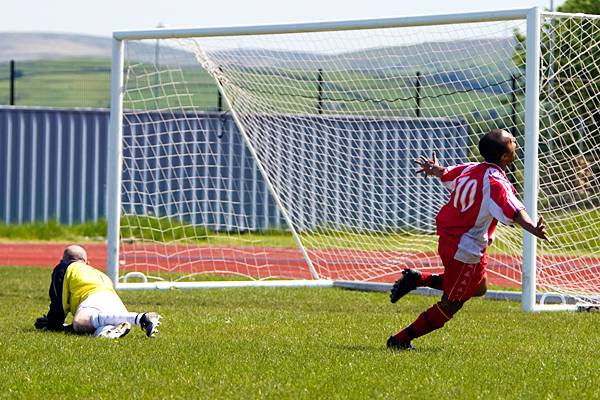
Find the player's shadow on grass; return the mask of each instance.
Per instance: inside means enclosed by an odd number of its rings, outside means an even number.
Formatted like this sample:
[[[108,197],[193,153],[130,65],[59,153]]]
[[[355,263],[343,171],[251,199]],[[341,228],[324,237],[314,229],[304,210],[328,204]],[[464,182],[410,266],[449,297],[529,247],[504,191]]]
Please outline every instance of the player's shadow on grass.
[[[334,345],[333,347],[339,350],[343,351],[365,353],[379,353],[383,351],[392,353],[393,352],[385,347],[385,342],[381,346],[365,345],[358,344],[354,345],[342,344],[344,345]],[[442,351],[442,347],[432,346],[423,346],[411,351],[394,351],[393,353],[419,353],[436,354]]]
[[[331,346],[339,350],[345,351],[356,352],[367,352],[372,353],[377,352],[381,350],[381,347],[377,346],[361,345],[351,345],[346,344],[342,345],[337,345]]]

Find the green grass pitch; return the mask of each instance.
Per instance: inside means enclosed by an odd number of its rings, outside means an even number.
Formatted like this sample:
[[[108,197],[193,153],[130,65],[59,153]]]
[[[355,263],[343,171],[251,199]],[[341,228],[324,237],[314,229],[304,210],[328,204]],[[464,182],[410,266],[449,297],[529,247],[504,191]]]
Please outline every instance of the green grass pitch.
[[[554,313],[524,314],[517,303],[473,300],[444,328],[414,342],[417,351],[393,354],[384,347],[389,334],[409,323],[422,311],[437,300],[432,297],[408,296],[395,305],[390,304],[386,294],[356,292],[339,289],[229,289],[213,290],[122,292],[122,298],[131,310],[156,310],[165,316],[158,338],[149,339],[137,328],[122,340],[104,340],[91,337],[39,332],[33,328],[33,321],[48,306],[47,287],[50,277],[50,269],[2,267],[0,273],[3,288],[0,293],[0,398],[274,398],[353,398],[412,399],[435,398],[477,399],[516,398],[538,399],[599,398],[600,349],[597,335],[600,313]]]

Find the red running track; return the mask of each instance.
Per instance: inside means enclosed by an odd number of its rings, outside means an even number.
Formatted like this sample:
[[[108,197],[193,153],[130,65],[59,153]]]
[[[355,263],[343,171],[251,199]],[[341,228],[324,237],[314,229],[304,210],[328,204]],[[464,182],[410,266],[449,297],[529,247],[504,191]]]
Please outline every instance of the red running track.
[[[151,246],[144,247],[125,246],[127,252],[124,256],[124,263],[121,267],[123,271],[131,269],[128,265],[135,264],[138,269],[145,271],[170,271],[178,263],[177,271],[194,272],[211,272],[218,271],[239,273],[261,278],[274,276],[303,279],[311,279],[311,274],[300,251],[296,249],[278,248],[214,248],[187,246],[174,246],[167,256],[158,254],[166,252],[163,246],[153,253]],[[442,267],[435,255],[409,254],[399,258],[397,254],[369,252],[351,252],[347,250],[328,250],[313,254],[320,268],[319,273],[333,279],[346,279],[350,276],[359,280],[368,280],[375,270],[380,277],[376,281],[387,282],[395,281],[404,267],[428,268],[434,271],[441,271]],[[58,262],[67,243],[0,243],[0,266],[27,266],[53,268]],[[90,263],[102,270],[106,270],[106,245],[101,243],[84,244]],[[494,285],[511,286],[519,286],[516,283],[491,273],[490,279]],[[397,265],[389,265],[389,258],[400,260]],[[388,265],[381,267],[388,259]]]
[[[238,273],[259,278],[280,277],[303,279],[311,279],[310,273],[300,251],[296,249],[280,248],[212,248],[192,246],[170,246],[165,256],[165,246],[153,246],[149,244],[143,246],[125,245],[124,263],[121,267],[122,271],[133,270],[132,264],[144,271],[173,271],[177,263],[177,272],[208,272],[221,271],[227,273]],[[321,267],[317,272],[332,279],[374,280],[370,277],[378,274],[377,282],[392,282],[397,279],[402,269],[406,267],[419,268],[426,268],[432,271],[442,271],[442,266],[436,254],[418,254],[357,251],[336,249],[319,251],[311,254],[317,265]],[[62,254],[63,249],[69,244],[59,243],[0,243],[0,266],[27,266],[51,268],[56,265]],[[551,274],[556,276],[557,282],[566,282],[569,274],[577,275],[577,265],[586,268],[585,275],[600,277],[600,259],[592,258],[544,257],[541,262],[546,265],[556,265]],[[500,257],[493,260],[488,258],[488,279],[490,284],[499,287],[519,287],[520,278],[518,260],[507,257]],[[106,245],[102,243],[84,244],[91,264],[105,271],[106,264]],[[597,286],[600,293],[599,277],[591,286]],[[389,264],[390,259],[394,260],[394,265]],[[179,264],[184,260],[183,267]]]

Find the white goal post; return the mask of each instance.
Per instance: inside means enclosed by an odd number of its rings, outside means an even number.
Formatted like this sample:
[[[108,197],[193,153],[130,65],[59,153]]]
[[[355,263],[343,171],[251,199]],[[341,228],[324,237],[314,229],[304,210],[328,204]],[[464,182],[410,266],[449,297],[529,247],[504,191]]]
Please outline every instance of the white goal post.
[[[599,87],[600,19],[596,16],[549,13],[533,8],[455,14],[262,26],[116,31],[113,36],[108,192],[108,273],[118,289],[235,287],[242,286],[333,286],[335,282],[392,283],[404,267],[436,271],[442,267],[436,255],[435,215],[449,194],[434,181],[414,177],[413,159],[436,151],[445,165],[477,160],[477,137],[495,127],[511,130],[519,143],[519,158],[508,174],[532,217],[543,214],[556,241],[550,245],[539,243],[534,236],[511,227],[499,227],[488,257],[490,280],[499,286],[522,287],[522,308],[527,311],[576,309],[579,304],[600,304],[600,228],[596,221],[600,199]]]

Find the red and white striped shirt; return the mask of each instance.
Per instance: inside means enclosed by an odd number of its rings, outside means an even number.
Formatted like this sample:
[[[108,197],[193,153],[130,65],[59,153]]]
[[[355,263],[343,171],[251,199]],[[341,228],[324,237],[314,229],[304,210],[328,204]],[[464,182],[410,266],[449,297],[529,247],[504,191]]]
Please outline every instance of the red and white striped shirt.
[[[441,240],[453,243],[458,247],[454,258],[465,263],[478,263],[483,255],[494,232],[498,221],[504,224],[511,225],[516,214],[525,208],[521,201],[517,198],[515,190],[500,167],[494,164],[484,162],[482,163],[467,163],[445,168],[440,179],[444,185],[452,188],[452,192],[448,203],[443,206],[436,217],[437,232]]]

